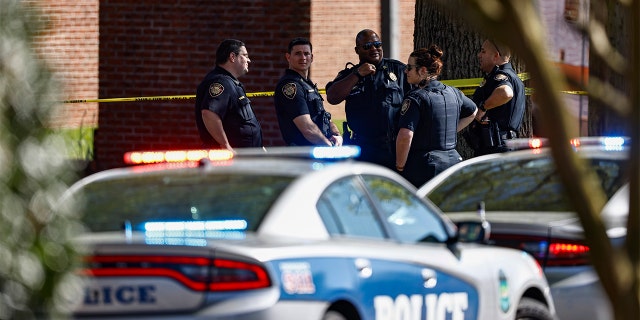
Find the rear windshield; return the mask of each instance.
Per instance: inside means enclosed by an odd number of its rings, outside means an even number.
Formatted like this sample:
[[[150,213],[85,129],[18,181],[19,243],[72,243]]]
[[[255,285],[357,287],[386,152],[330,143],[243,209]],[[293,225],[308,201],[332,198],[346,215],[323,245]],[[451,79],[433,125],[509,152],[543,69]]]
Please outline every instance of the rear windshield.
[[[130,224],[135,229],[141,229],[145,222],[198,221],[209,222],[246,221],[246,231],[255,231],[264,216],[276,199],[291,182],[293,177],[257,175],[224,174],[210,175],[195,174],[170,176],[164,175],[154,175],[95,182],[86,186],[79,195],[83,212],[83,222],[92,231],[109,231],[122,230],[124,223]]]
[[[445,212],[475,211],[479,201],[484,201],[486,211],[574,211],[565,193],[557,173],[556,168],[551,158],[531,159],[485,162],[468,166],[450,176],[427,196]],[[626,181],[623,169],[625,163],[621,160],[599,159],[589,159],[590,164],[600,178],[601,186],[609,199]]]

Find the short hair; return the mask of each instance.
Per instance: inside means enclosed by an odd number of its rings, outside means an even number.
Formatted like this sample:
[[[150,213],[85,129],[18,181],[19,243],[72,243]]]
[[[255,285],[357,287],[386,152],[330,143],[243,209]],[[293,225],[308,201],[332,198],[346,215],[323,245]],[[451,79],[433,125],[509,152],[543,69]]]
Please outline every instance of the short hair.
[[[510,59],[511,55],[511,51],[510,48],[503,44],[495,41],[491,39],[487,39],[495,48],[499,55],[502,57],[506,59]]]
[[[357,33],[355,40],[356,41],[356,45],[358,44],[358,40],[360,40],[365,37],[370,35],[374,35],[378,37],[379,39],[379,35],[374,31],[370,29],[364,29]]]
[[[216,65],[220,65],[225,63],[228,59],[230,54],[233,53],[239,56],[241,47],[245,46],[244,42],[234,39],[226,39],[221,42],[216,51]]]
[[[442,70],[443,64],[442,60],[443,52],[441,48],[436,45],[432,45],[428,48],[421,48],[412,52],[409,57],[415,57],[416,65],[420,67],[426,67],[429,74],[439,76]]]
[[[312,52],[313,51],[311,41],[310,43],[309,39],[302,37],[298,37],[291,40],[288,46],[288,51],[286,52],[291,53],[292,51],[294,46],[299,45],[309,45],[309,46]]]

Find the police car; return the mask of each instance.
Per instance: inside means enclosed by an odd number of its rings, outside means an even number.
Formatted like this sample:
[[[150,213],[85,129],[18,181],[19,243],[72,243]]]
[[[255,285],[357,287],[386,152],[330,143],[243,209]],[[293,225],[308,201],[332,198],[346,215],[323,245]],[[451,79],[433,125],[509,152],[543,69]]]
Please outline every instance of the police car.
[[[83,296],[71,306],[75,318],[126,319],[378,319],[445,320],[452,319],[554,319],[555,310],[544,275],[536,261],[522,251],[460,242],[457,237],[475,237],[468,230],[483,230],[471,223],[460,230],[434,206],[416,196],[414,187],[394,172],[378,166],[340,158],[358,156],[358,147],[282,147],[263,150],[237,150],[236,154],[219,150],[211,150],[129,153],[124,157],[131,163],[170,162],[106,170],[87,177],[72,186],[63,201],[81,207],[88,231],[77,238],[86,248]]]
[[[540,263],[550,284],[559,319],[614,319],[610,303],[595,272],[589,262],[589,248],[585,243],[581,224],[560,181],[550,150],[545,139],[515,139],[509,141],[511,148],[524,150],[475,157],[452,166],[419,188],[418,194],[434,203],[454,222],[478,219],[478,202],[484,205],[483,215],[491,224],[490,244],[520,249],[528,252]],[[629,139],[622,137],[584,137],[571,140],[572,149],[596,172],[606,197],[611,201],[623,196],[615,196],[626,190],[628,179]],[[613,245],[623,243],[626,235],[627,212],[609,203],[601,216]],[[615,203],[624,203],[624,199]]]

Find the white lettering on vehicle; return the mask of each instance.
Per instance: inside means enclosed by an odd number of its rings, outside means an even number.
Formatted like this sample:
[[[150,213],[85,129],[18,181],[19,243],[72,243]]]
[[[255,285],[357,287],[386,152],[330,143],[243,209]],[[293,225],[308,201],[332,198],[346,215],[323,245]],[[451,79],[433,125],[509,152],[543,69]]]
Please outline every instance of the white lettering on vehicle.
[[[389,296],[374,296],[375,320],[443,320],[447,319],[456,320],[464,320],[465,311],[468,309],[468,295],[464,292],[456,292],[454,293],[428,294],[424,296],[417,294],[409,296],[403,294],[399,295],[394,299]],[[426,312],[423,316],[423,301],[426,308]]]

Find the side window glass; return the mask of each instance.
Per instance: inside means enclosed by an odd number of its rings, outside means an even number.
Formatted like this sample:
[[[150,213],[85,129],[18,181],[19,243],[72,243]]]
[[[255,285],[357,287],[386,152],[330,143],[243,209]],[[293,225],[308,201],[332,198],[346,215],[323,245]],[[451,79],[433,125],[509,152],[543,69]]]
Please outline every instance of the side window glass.
[[[381,209],[385,220],[390,229],[393,233],[400,241],[409,243],[420,242],[443,242],[447,240],[449,236],[439,215],[432,208],[425,204],[415,195],[410,191],[393,181],[383,177],[371,176],[363,176],[364,180],[372,195],[377,206]]]
[[[330,234],[335,235],[342,235],[360,237],[385,238],[386,236],[369,199],[356,178],[352,177],[337,181],[326,189],[317,205],[317,208]]]

